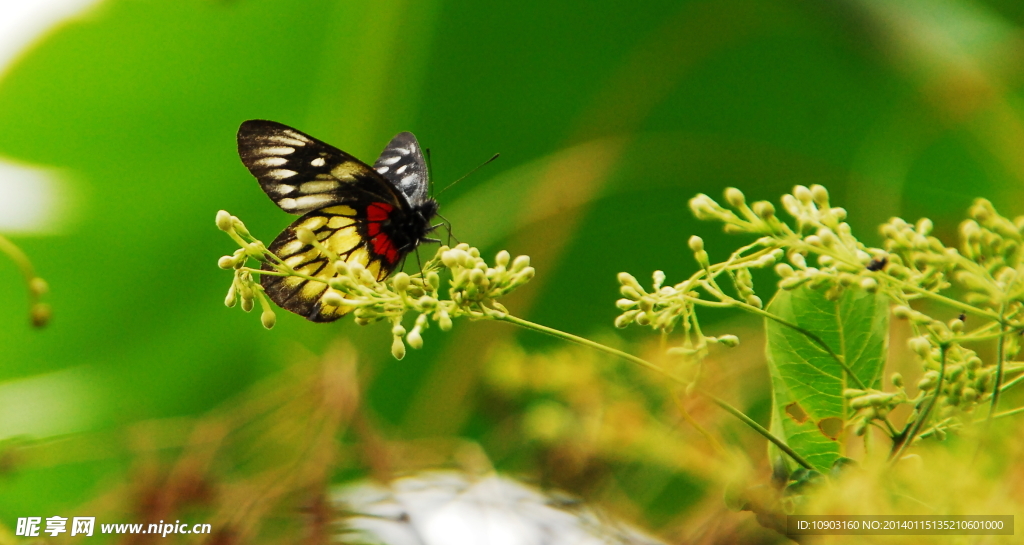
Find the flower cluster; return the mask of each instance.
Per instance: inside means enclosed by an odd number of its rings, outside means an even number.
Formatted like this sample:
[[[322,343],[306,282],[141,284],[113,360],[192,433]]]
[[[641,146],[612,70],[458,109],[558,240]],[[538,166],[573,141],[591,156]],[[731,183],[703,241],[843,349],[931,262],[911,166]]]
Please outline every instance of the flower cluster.
[[[316,240],[312,234],[300,228],[295,234],[299,240],[312,246],[332,260],[337,274],[326,282],[330,289],[321,297],[324,304],[351,308],[356,324],[365,325],[386,320],[391,323],[393,336],[392,353],[398,360],[406,355],[406,345],[419,349],[423,346],[422,331],[435,322],[442,331],[451,330],[454,318],[467,317],[471,319],[500,319],[508,316],[508,312],[498,299],[531,280],[535,273],[528,256],[518,256],[514,260],[506,250],[496,254],[494,266],[489,266],[477,249],[463,243],[451,248],[442,245],[435,256],[424,264],[422,272],[412,275],[400,272],[380,282],[362,263],[342,261]],[[251,236],[240,220],[224,211],[217,214],[217,225],[237,242],[240,248],[231,255],[221,257],[217,264],[224,269],[233,269],[235,274],[225,304],[232,308],[239,299],[243,310],[250,311],[258,300],[263,310],[261,318],[265,327],[272,328],[277,319],[257,276],[263,274],[304,277],[266,249],[263,243]],[[416,315],[412,329],[407,330],[402,322],[409,312]],[[254,269],[246,266],[250,258],[268,265],[265,269]],[[446,292],[447,298],[443,298],[441,272],[449,273]]]
[[[423,346],[422,331],[435,322],[442,331],[451,330],[453,319],[464,316],[473,319],[503,318],[509,314],[506,308],[497,300],[532,279],[535,273],[527,256],[519,256],[513,260],[507,251],[498,252],[493,268],[481,257],[479,250],[466,244],[460,244],[453,248],[441,246],[435,256],[425,264],[423,273],[412,275],[400,272],[383,282],[379,282],[359,263],[336,262],[337,276],[328,281],[332,291],[325,296],[326,303],[354,307],[355,321],[362,325],[387,320],[391,323],[393,336],[392,353],[397,359],[402,359],[406,352],[406,344],[417,349]],[[450,274],[446,298],[442,298],[440,273],[445,268]],[[407,331],[403,324],[406,313],[417,314],[412,329]]]
[[[854,237],[844,209],[831,206],[827,189],[818,185],[796,187],[780,201],[793,222],[780,221],[773,205],[765,200],[748,205],[742,192],[732,187],[725,190],[725,207],[703,193],[690,200],[690,207],[696,218],[721,222],[726,232],[758,236],[755,242],[739,249],[722,263],[711,263],[700,237],[691,237],[689,246],[700,269],[687,280],[673,286],[664,286],[665,274],[655,272],[653,290],[645,291],[631,274],[620,273],[619,328],[635,323],[666,333],[683,324],[684,344],[669,351],[703,358],[708,343],[735,344],[733,336],[703,337],[694,311],[697,306],[732,307],[763,315],[761,299],[755,294],[750,270],[771,266],[779,278],[778,287],[789,291],[802,286],[823,291],[827,299],[837,300],[845,289],[883,290],[893,303],[893,316],[909,321],[915,336],[909,343],[925,369],[915,396],[908,395],[899,376],[893,377],[894,391],[886,392],[869,388],[846,390],[849,407],[855,411],[853,430],[860,436],[870,424],[890,426],[885,417],[902,402],[914,405],[908,426],[918,418],[936,417],[920,435],[944,436],[944,430],[960,426],[980,403],[991,401],[998,392],[1024,379],[1000,386],[1002,375],[1024,371],[1007,363],[1021,348],[1016,332],[1024,329],[1024,216],[1011,220],[1000,215],[988,200],[977,199],[959,229],[961,242],[958,248],[948,247],[932,233],[933,225],[927,217],[912,224],[895,217],[880,228],[885,241],[880,248],[868,247]],[[954,320],[942,321],[910,307],[913,301],[927,299],[964,313]],[[994,340],[1000,343],[999,357],[985,361],[964,344]],[[965,330],[966,315],[982,317],[973,330]],[[964,293],[961,302],[941,292],[955,287]],[[728,278],[731,290],[721,280]]]

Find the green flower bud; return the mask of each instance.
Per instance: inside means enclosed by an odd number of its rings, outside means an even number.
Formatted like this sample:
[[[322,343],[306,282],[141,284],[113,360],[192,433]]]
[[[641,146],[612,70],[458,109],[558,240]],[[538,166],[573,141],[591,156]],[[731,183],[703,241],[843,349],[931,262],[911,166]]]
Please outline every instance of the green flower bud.
[[[793,267],[786,263],[778,263],[774,269],[777,275],[783,278],[787,278],[793,276],[795,273]]]
[[[799,201],[805,204],[809,204],[812,202],[813,198],[811,191],[806,187],[802,185],[798,185],[794,187],[793,194]]]
[[[229,288],[229,290],[224,302],[227,307],[231,308],[235,306],[237,301],[237,296],[235,286],[233,283]]]
[[[919,336],[909,339],[908,344],[909,348],[916,353],[922,358],[925,359],[929,358],[931,351],[931,345],[927,339]]]
[[[475,284],[479,286],[484,286],[486,279],[485,274],[480,270],[475,268],[470,271],[470,281]]]
[[[276,323],[276,315],[272,310],[268,308],[261,313],[261,322],[264,327],[269,330],[273,328]]]
[[[218,261],[218,267],[222,269],[231,269],[235,267],[235,258],[232,256],[222,256]]]
[[[904,305],[899,305],[892,308],[894,309],[892,311],[894,317],[901,319],[909,319],[914,313],[914,311],[908,307]]]
[[[649,313],[653,311],[654,306],[654,302],[653,298],[646,296],[640,298],[637,302],[638,307],[644,312]]]
[[[743,206],[745,202],[744,194],[738,188],[730,187],[725,189],[724,195],[727,202],[735,208],[739,208]]]
[[[522,271],[530,265],[530,260],[529,256],[521,255],[515,258],[512,263],[511,267],[511,271],[516,272]]]
[[[775,209],[771,202],[765,201],[758,201],[753,204],[753,210],[757,216],[764,220],[767,220],[775,216]]]
[[[901,388],[904,386],[904,382],[903,378],[901,374],[897,372],[892,374],[890,379],[892,384],[896,387]]]
[[[704,250],[704,246],[703,239],[696,235],[692,235],[688,241],[688,245],[692,252],[699,252]]]
[[[759,309],[763,308],[763,303],[760,297],[753,294],[751,294],[746,297],[746,302],[747,304]]]
[[[507,267],[510,261],[511,257],[509,252],[502,250],[496,255],[495,260],[496,265],[502,267]]]
[[[828,205],[829,195],[827,189],[821,185],[815,184],[810,187],[810,191],[813,201],[820,206],[824,207]]]
[[[232,217],[232,227],[236,233],[244,237],[252,238],[246,227],[244,225],[237,217]]]
[[[875,293],[878,288],[878,284],[875,279],[870,277],[866,277],[861,280],[860,283],[861,288],[870,293]]]
[[[392,278],[392,285],[396,292],[403,292],[407,290],[410,284],[410,279],[409,275],[403,272],[400,272],[395,274]]]
[[[725,346],[730,348],[738,346],[740,341],[737,335],[725,335],[718,337],[717,342]]]
[[[246,298],[243,294],[241,301],[241,306],[242,310],[246,312],[250,312],[254,307],[254,300],[250,297]]]
[[[621,329],[626,327],[633,322],[635,317],[639,312],[639,310],[630,310],[617,317],[614,322],[615,327]]]
[[[452,320],[448,313],[443,309],[439,312],[438,323],[440,329],[445,332],[450,331],[453,325]]]
[[[34,303],[30,309],[30,316],[31,322],[34,327],[39,328],[46,326],[52,318],[52,311],[50,306],[45,303]]]
[[[527,267],[520,272],[515,278],[514,285],[519,285],[530,281],[535,275],[535,269],[532,267]]]
[[[39,277],[33,277],[29,282],[29,287],[31,292],[36,296],[41,296],[47,293],[49,290],[47,282],[43,279]]]
[[[666,275],[663,271],[657,270],[652,274],[654,290],[660,289],[666,279]]]
[[[391,350],[393,357],[398,360],[402,360],[406,354],[406,348],[404,343],[401,337],[394,337],[394,338]]]
[[[233,230],[233,223],[231,214],[224,210],[220,210],[216,215],[216,224],[219,229],[226,232]]]
[[[406,335],[406,342],[414,349],[420,349],[423,345],[423,340],[419,328],[415,328]]]

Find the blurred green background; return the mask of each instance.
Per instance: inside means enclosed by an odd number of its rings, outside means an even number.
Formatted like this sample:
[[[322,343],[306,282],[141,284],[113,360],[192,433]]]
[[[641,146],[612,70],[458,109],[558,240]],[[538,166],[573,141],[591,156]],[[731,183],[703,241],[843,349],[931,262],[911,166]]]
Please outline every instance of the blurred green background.
[[[677,282],[696,268],[685,242],[691,234],[703,235],[715,259],[740,243],[693,219],[685,202],[700,191],[718,198],[726,186],[740,187],[750,199],[773,199],[797,184],[824,184],[866,242],[876,242],[875,228],[892,215],[931,217],[947,240],[973,197],[988,197],[1009,217],[1024,212],[1019,202],[1024,174],[1024,5],[1016,1],[591,1],[489,3],[454,0],[307,1],[231,0],[108,0],[53,29],[24,52],[0,79],[0,158],[56,172],[66,203],[51,227],[36,233],[10,233],[51,286],[52,324],[36,331],[26,321],[25,288],[11,262],[0,258],[0,436],[44,438],[122,428],[144,420],[202,414],[299,357],[321,354],[340,337],[352,340],[373,377],[365,402],[392,437],[484,436],[493,422],[478,393],[481,364],[500,343],[516,338],[527,347],[545,348],[554,342],[496,324],[459,322],[451,333],[425,332],[426,347],[394,362],[386,325],[313,324],[281,310],[277,327],[266,332],[257,317],[222,305],[231,275],[215,266],[235,245],[212,222],[219,208],[241,217],[254,235],[268,242],[293,219],[273,205],[238,159],[234,136],[240,122],[257,117],[290,124],[371,163],[394,133],[411,130],[431,152],[435,193],[498,151],[502,156],[438,198],[458,238],[492,255],[501,249],[532,256],[538,278],[508,303],[513,313],[581,335],[611,336],[618,271],[628,271],[645,280],[657,268]],[[0,521],[61,512],[92,497],[130,464],[121,458],[83,460],[14,470],[0,480]],[[624,342],[642,341],[647,331],[623,331]],[[763,418],[764,398],[744,402]],[[760,367],[749,380],[767,379]]]

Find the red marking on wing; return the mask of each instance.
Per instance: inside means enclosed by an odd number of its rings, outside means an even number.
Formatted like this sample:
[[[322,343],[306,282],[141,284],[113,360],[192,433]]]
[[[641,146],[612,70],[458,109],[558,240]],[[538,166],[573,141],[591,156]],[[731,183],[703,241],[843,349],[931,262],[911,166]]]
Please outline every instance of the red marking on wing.
[[[398,252],[388,235],[381,230],[381,222],[386,221],[394,207],[386,203],[371,203],[367,208],[367,231],[371,239],[372,248],[375,254],[382,256],[391,264],[397,263],[398,258]]]
[[[367,208],[367,217],[370,222],[380,222],[388,219],[390,213],[393,209],[393,207],[386,203],[371,203]]]
[[[378,255],[384,256],[390,264],[394,264],[398,259],[398,253],[389,237],[385,233],[381,232],[374,236],[371,240],[374,252]]]

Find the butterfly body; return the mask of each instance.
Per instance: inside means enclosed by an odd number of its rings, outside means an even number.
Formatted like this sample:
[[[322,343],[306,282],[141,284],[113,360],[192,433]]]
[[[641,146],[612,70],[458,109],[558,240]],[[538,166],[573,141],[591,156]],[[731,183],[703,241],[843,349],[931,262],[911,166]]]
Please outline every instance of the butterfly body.
[[[397,268],[403,257],[426,240],[432,228],[430,221],[438,209],[437,202],[428,197],[429,178],[421,150],[412,133],[401,133],[390,142],[372,167],[342,151],[288,126],[271,121],[251,120],[243,123],[237,133],[240,158],[270,198],[284,211],[302,216],[277,237],[268,248],[288,267],[307,277],[262,275],[261,283],[266,293],[277,305],[317,322],[334,321],[350,311],[352,307],[328,305],[321,300],[328,289],[327,281],[337,274],[329,255],[297,239],[296,229],[303,228],[312,232],[320,244],[343,261],[362,265],[379,280],[383,280]],[[272,272],[276,267],[268,263],[262,268]]]

